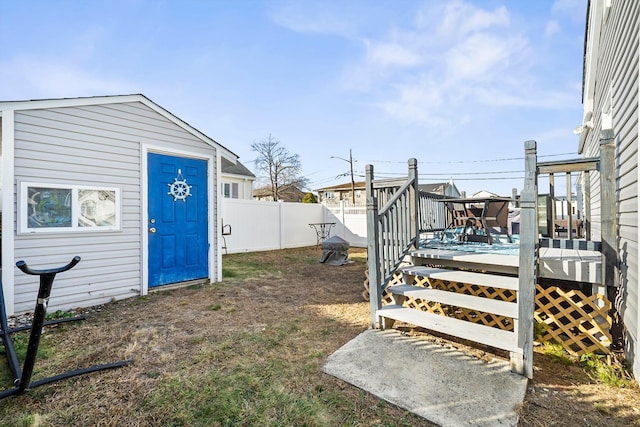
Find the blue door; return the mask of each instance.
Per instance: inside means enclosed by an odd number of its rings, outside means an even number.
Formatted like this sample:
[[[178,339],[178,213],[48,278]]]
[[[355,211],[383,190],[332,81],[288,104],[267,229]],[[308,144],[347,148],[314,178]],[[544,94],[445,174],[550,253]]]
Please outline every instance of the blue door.
[[[209,248],[208,235],[207,170],[207,161],[203,160],[148,153],[148,222],[147,226],[148,238],[148,286],[153,287],[208,277],[208,252]]]

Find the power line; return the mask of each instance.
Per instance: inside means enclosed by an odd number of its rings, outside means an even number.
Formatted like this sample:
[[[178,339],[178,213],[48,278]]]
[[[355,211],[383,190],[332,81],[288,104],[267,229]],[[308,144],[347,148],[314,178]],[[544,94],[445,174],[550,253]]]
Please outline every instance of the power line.
[[[419,161],[418,164],[453,164],[476,163],[481,163],[496,162],[505,161],[524,160],[524,157],[514,157],[512,158],[488,159],[462,160],[450,161]],[[406,164],[406,161],[399,161],[377,160],[366,160],[366,162],[373,163],[401,164]],[[568,152],[570,153],[564,153],[544,155],[538,155],[537,157],[541,158],[548,157],[556,157],[568,155],[575,155],[575,153]]]
[[[457,173],[451,174],[453,173],[427,173],[425,174],[419,173],[419,176],[449,176],[472,175],[486,175],[497,174],[520,173],[524,173],[524,170],[513,170],[509,171],[501,171],[479,172],[475,172]]]
[[[456,181],[485,181],[506,180],[523,180],[525,176],[515,176],[513,177],[490,177],[468,178],[455,178]],[[437,179],[433,178],[426,178],[429,180],[434,181]]]
[[[451,177],[469,175],[492,175],[496,174],[498,175],[502,174],[519,173],[524,173],[524,170],[512,170],[508,171],[499,171],[477,172],[469,172],[451,173],[453,172],[445,173],[419,173],[419,177],[436,176],[449,176]],[[392,173],[380,172],[375,175],[397,176],[401,176],[406,175],[401,173]]]

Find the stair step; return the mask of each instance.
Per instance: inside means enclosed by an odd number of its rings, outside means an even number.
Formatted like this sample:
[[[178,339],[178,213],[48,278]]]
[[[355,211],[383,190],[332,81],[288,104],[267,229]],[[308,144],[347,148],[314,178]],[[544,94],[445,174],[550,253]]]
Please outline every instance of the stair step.
[[[519,257],[516,255],[512,255],[493,253],[467,252],[458,250],[444,249],[425,248],[416,250],[410,252],[414,265],[435,265],[459,267],[473,270],[490,271],[517,275],[519,267]]]
[[[404,322],[438,332],[487,345],[493,347],[521,354],[522,350],[517,347],[517,335],[513,332],[503,330],[450,317],[435,314],[406,307],[395,305],[386,305],[377,311],[378,316]]]
[[[506,289],[517,291],[519,288],[519,279],[516,277],[466,271],[441,269],[423,266],[411,266],[400,269],[406,275],[412,275],[455,282],[465,283],[497,288]]]
[[[510,302],[448,291],[405,284],[401,284],[388,287],[387,290],[393,294],[419,299],[438,302],[443,304],[491,313],[516,319],[518,318],[518,306],[516,302]]]
[[[559,249],[581,250],[584,251],[595,251],[602,252],[602,243],[599,241],[594,241],[578,240],[574,239],[570,240],[566,239],[559,239],[541,238],[540,241],[540,247],[554,248]]]

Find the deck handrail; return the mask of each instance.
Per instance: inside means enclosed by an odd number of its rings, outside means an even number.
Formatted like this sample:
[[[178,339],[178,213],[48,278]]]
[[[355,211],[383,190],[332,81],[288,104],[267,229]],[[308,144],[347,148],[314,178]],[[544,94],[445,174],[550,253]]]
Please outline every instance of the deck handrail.
[[[418,191],[418,228],[419,232],[438,231],[442,231],[446,229],[448,224],[447,217],[447,212],[446,205],[441,201],[450,198],[444,195],[436,194],[423,191]]]
[[[374,181],[374,170],[372,165],[366,165],[367,235],[369,286],[371,313],[371,322],[374,327],[379,324],[379,319],[376,313],[381,307],[382,301],[381,296],[384,289],[400,264],[411,248],[415,247],[419,237],[418,224],[418,189],[417,159],[410,159],[408,163],[409,169],[408,177],[404,182],[397,180],[387,181],[387,186],[381,185],[380,181]]]
[[[568,240],[572,240],[574,236],[573,230],[575,230],[575,237],[580,238],[579,231],[581,224],[584,231],[585,240],[591,240],[591,201],[590,172],[600,170],[601,161],[600,157],[588,157],[553,161],[537,162],[535,170],[537,176],[548,175],[549,183],[549,192],[548,199],[550,203],[547,207],[547,234],[551,239],[557,236],[556,226],[566,227]],[[567,219],[558,223],[556,208],[555,174],[566,174]],[[578,204],[585,206],[581,218],[573,218],[572,207],[573,196],[572,173],[579,173],[583,175],[584,189],[575,189]]]

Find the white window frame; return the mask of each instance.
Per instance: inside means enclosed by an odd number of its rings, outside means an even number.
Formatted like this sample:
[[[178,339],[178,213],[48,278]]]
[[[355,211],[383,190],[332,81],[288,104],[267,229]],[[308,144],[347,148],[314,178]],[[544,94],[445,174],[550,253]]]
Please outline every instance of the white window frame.
[[[222,184],[222,196],[225,198],[234,199],[238,199],[239,197],[239,187],[238,183],[224,182]]]
[[[227,182],[223,182],[222,185],[222,194],[223,198],[231,198],[231,184]]]
[[[22,235],[29,234],[52,233],[83,233],[106,232],[117,232],[122,230],[122,201],[121,188],[117,187],[88,186],[84,185],[73,185],[45,182],[34,182],[22,181],[18,183],[18,197],[17,234]],[[29,205],[28,189],[32,187],[49,188],[59,190],[71,190],[71,226],[67,227],[44,227],[32,228],[28,227],[28,219]],[[112,191],[115,195],[115,220],[113,225],[105,226],[79,226],[78,221],[80,214],[81,208],[78,195],[80,190]]]

